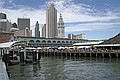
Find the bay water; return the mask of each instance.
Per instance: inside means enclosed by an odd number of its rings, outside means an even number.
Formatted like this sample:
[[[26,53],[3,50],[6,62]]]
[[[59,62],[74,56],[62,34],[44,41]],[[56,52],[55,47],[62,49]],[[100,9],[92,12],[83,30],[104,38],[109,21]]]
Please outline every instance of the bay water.
[[[9,66],[8,68],[11,78],[10,76],[10,80],[120,80],[120,59],[112,58],[94,58],[76,57],[69,57],[51,56],[42,56],[39,63],[35,65],[31,64],[33,63],[26,64],[23,66],[17,65]]]

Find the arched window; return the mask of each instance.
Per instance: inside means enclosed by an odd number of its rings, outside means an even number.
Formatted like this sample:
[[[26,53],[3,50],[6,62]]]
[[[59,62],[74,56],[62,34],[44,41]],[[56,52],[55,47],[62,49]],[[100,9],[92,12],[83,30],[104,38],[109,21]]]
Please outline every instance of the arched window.
[[[72,43],[77,43],[75,41]]]
[[[40,43],[40,40],[36,40],[36,43]]]
[[[66,41],[66,43],[69,43],[69,41]]]
[[[62,43],[65,43],[65,41],[62,41]]]
[[[34,43],[34,40],[30,40],[29,43]]]
[[[56,43],[56,41],[53,41],[53,43]]]
[[[43,39],[42,43],[46,43],[45,39],[44,41]]]
[[[47,43],[51,43],[50,39],[48,42],[47,40]]]
[[[60,41],[57,41],[57,43],[60,43]]]

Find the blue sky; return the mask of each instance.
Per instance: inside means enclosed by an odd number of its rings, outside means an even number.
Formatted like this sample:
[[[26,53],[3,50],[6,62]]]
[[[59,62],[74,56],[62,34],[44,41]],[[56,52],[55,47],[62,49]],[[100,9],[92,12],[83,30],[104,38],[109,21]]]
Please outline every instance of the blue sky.
[[[85,33],[87,39],[107,39],[112,37],[119,33],[120,33],[120,0],[0,0],[0,11],[6,13],[8,17],[8,21],[9,20],[12,22],[17,22],[17,18],[26,17],[31,19],[31,27],[32,31],[37,20],[41,25],[40,26],[40,32],[43,25],[46,21],[46,10],[49,5],[51,1],[54,2],[56,8],[58,12],[58,17],[59,19],[59,14],[62,13],[64,19],[65,25],[65,35],[67,38],[67,34],[71,33],[76,34],[78,34]],[[34,34],[34,31],[33,32]]]

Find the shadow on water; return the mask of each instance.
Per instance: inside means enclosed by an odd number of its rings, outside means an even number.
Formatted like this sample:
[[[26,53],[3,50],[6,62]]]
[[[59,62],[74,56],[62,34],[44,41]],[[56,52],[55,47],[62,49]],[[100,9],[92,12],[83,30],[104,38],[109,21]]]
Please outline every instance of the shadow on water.
[[[23,80],[21,79],[28,80],[119,80],[120,78],[120,59],[108,58],[97,58],[81,57],[77,57],[55,56],[42,56],[39,64],[34,65],[30,64],[27,64],[24,66],[17,65],[11,66],[8,67],[10,74],[11,77],[10,80]]]

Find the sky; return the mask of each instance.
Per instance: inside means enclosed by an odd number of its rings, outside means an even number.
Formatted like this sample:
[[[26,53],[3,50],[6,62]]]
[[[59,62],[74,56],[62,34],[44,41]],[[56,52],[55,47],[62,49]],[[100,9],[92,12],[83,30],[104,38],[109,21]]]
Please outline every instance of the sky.
[[[12,23],[17,22],[17,18],[30,18],[31,23],[30,24],[34,35],[34,29],[36,21],[39,21],[40,27],[40,32],[45,22],[46,24],[46,11],[51,2],[55,4],[55,8],[57,9],[57,15],[59,20],[59,18],[60,12],[63,16],[63,18],[65,25],[65,36],[66,38],[68,34],[76,34],[74,35],[85,33],[86,35],[86,39],[98,39],[108,39],[120,33],[120,0],[0,0],[0,12],[6,13],[7,15],[7,19],[12,22]]]

